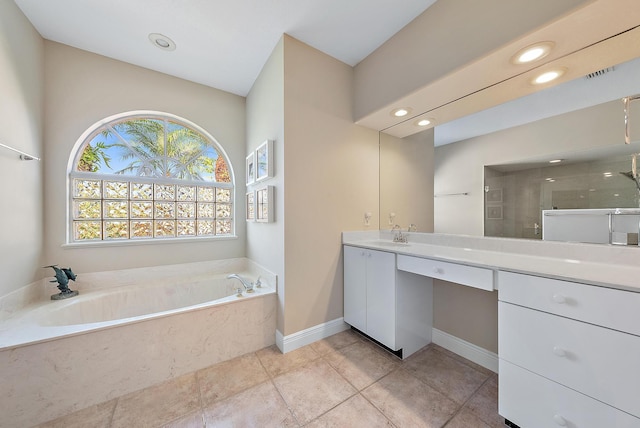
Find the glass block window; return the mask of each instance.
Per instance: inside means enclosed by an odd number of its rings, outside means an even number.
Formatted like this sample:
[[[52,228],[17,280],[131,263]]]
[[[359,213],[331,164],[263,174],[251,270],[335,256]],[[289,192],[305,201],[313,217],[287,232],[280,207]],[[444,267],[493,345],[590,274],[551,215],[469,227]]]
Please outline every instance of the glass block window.
[[[194,125],[173,116],[162,114],[145,115],[134,114],[103,121],[87,132],[74,155],[73,169],[70,173],[70,242],[80,242],[227,236],[233,234],[234,190],[229,164],[222,149],[214,139]]]

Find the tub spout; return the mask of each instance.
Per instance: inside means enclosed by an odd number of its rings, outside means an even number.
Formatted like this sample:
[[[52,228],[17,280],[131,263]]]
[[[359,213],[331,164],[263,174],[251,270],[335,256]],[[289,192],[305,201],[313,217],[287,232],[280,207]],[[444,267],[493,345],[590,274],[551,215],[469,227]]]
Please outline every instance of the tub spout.
[[[231,274],[226,277],[229,279],[236,279],[240,281],[248,294],[254,292],[254,284],[248,281],[239,275],[237,274]]]

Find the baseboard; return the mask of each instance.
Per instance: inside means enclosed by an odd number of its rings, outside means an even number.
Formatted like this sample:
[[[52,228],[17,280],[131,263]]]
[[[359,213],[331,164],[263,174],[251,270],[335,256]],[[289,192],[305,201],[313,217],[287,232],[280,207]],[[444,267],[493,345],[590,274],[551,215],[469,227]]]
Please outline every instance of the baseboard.
[[[349,329],[349,325],[345,323],[342,317],[340,318],[320,324],[284,337],[279,330],[276,330],[276,344],[282,353],[286,353],[307,345],[330,336]]]
[[[498,373],[498,355],[494,353],[443,331],[433,328],[432,331],[432,342],[471,361],[496,373]]]
[[[496,373],[498,372],[498,355],[494,353],[443,331],[433,328],[432,331],[432,339],[433,343],[459,355]],[[349,329],[350,327],[342,317],[286,336],[276,329],[276,345],[284,354],[330,336]]]

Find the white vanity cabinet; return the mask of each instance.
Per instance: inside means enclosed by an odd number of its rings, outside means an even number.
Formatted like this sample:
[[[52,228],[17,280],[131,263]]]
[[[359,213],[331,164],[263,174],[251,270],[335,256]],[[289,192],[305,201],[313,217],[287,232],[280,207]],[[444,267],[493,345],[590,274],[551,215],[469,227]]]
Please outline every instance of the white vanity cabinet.
[[[395,332],[396,303],[395,264],[395,254],[381,251],[345,246],[344,251],[344,321],[375,339],[393,350],[397,350]]]
[[[344,321],[394,351],[402,350],[402,357],[405,358],[430,342],[432,326],[432,284],[431,279],[396,270],[396,253],[344,245]]]
[[[499,414],[522,428],[556,426],[579,427],[640,427],[640,293],[626,291],[516,273],[499,271],[498,276],[499,300]]]

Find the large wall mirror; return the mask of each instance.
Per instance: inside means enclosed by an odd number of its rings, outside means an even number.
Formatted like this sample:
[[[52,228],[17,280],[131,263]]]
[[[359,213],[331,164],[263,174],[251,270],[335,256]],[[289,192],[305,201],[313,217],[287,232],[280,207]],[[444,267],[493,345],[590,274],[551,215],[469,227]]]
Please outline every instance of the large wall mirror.
[[[640,100],[631,103],[632,144],[624,145],[624,113],[622,97],[640,93],[640,58],[630,62],[613,66],[599,82],[577,79],[514,101],[525,106],[529,97],[531,118],[525,118],[507,131],[513,146],[521,143],[518,132],[525,134],[529,148],[511,153],[495,152],[495,159],[491,156],[455,166],[443,164],[433,152],[434,141],[439,151],[439,132],[447,138],[453,138],[447,145],[470,145],[475,135],[464,135],[459,141],[449,135],[451,128],[473,127],[474,120],[484,122],[477,127],[484,136],[477,144],[483,144],[496,132],[506,133],[505,126],[487,126],[488,121],[506,122],[500,108],[511,109],[511,102],[437,127],[433,130],[423,131],[402,139],[380,132],[380,228],[386,229],[397,223],[403,227],[411,223],[417,224],[421,231],[432,231],[430,223],[434,219],[426,212],[434,210],[433,178],[447,169],[465,171],[446,177],[452,191],[449,198],[438,198],[439,189],[435,191],[436,201],[451,208],[436,208],[434,216],[468,219],[472,216],[481,229],[470,229],[472,234],[533,239],[541,239],[542,209],[567,209],[640,207],[640,198],[635,180],[629,178],[633,153],[640,153]],[[586,137],[575,129],[585,123],[596,124],[600,131]],[[558,106],[562,97],[571,97],[572,104],[581,108]],[[576,144],[566,144],[574,133],[581,141]],[[546,146],[544,150],[529,150],[534,145]],[[553,165],[547,161],[562,158],[562,163]],[[597,95],[593,90],[594,83],[599,86]],[[450,232],[450,230],[438,230],[436,217],[436,232]],[[468,203],[464,198],[471,198],[476,202]],[[571,115],[571,120],[564,120],[564,115]],[[557,143],[553,142],[554,135],[558,137]],[[434,163],[430,173],[429,162]],[[591,143],[584,138],[594,138]],[[467,176],[477,177],[470,181]]]

